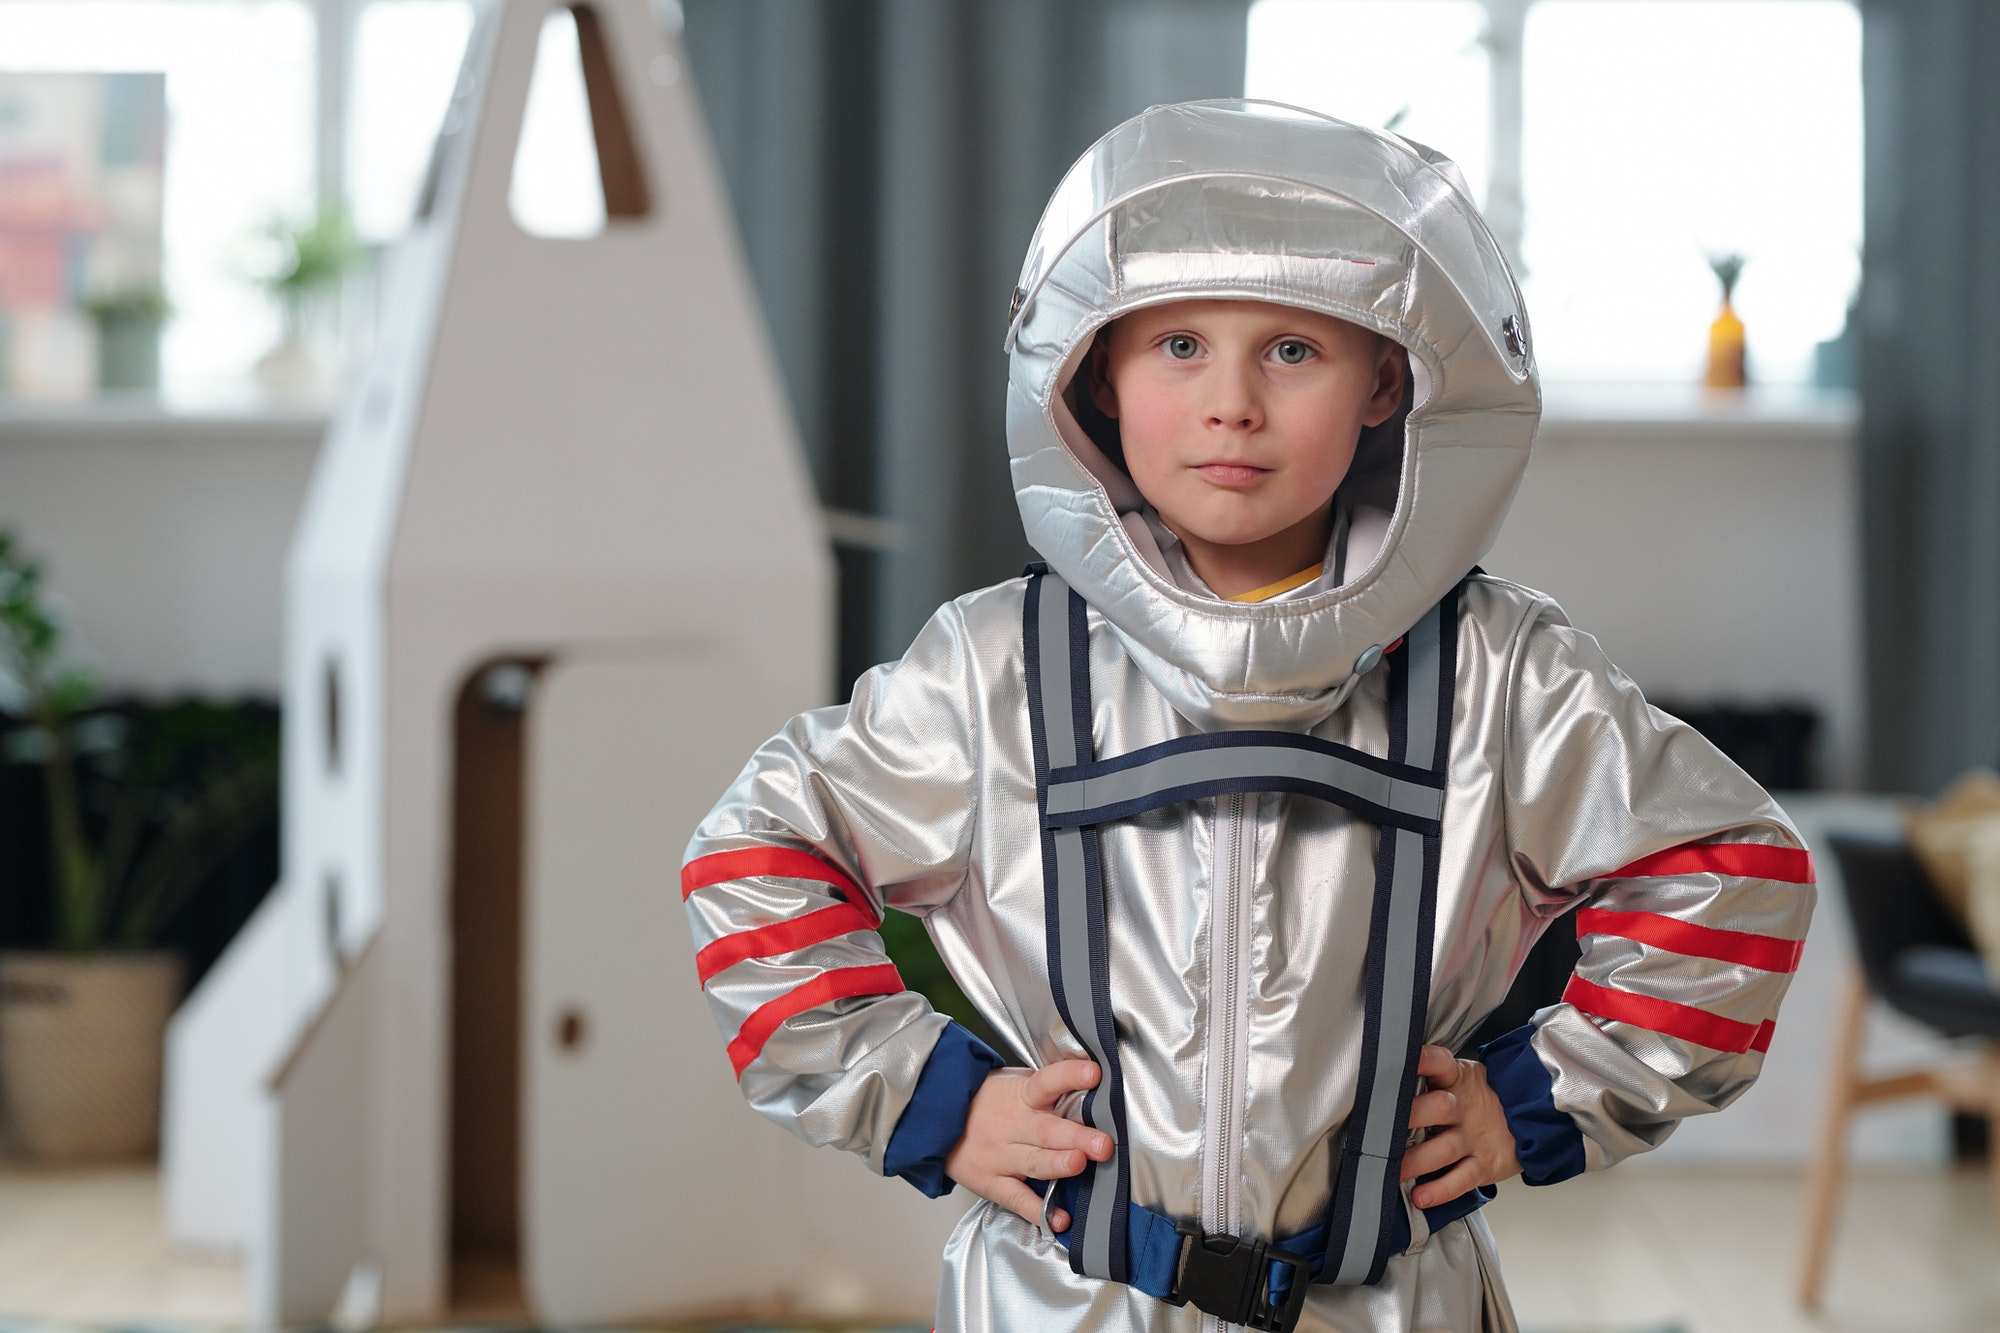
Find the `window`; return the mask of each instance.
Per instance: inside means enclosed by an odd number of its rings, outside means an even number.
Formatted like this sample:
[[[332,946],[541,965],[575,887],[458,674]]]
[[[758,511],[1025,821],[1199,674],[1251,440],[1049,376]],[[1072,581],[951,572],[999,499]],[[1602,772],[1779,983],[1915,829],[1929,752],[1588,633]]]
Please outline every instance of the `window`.
[[[160,380],[171,396],[198,401],[238,395],[252,382],[252,367],[279,337],[279,311],[256,282],[269,255],[263,230],[275,220],[305,221],[316,206],[321,143],[342,143],[349,206],[362,241],[383,243],[407,228],[439,123],[454,85],[473,20],[470,0],[376,0],[359,8],[350,33],[345,135],[317,135],[318,26],[309,0],[0,0],[0,72],[19,74],[153,72],[164,75],[166,123],[158,276],[173,311],[162,335]],[[15,346],[0,370],[0,392],[73,399],[88,394],[93,378],[88,321],[76,304],[93,295],[88,278],[68,279],[64,310],[35,312],[36,338],[53,350]],[[18,345],[23,321],[0,310]]]
[[[161,354],[164,381],[195,389],[237,383],[277,334],[278,314],[253,284],[259,228],[276,216],[300,216],[312,207],[314,179],[314,52],[312,11],[301,0],[0,0],[0,72],[164,72],[167,125],[161,213],[162,281],[174,313],[165,330]],[[68,395],[89,391],[88,340],[80,334],[70,345],[86,350],[31,367],[32,379],[20,389]],[[70,310],[63,317],[80,324],[82,313]]]
[[[469,0],[379,0],[361,9],[354,29],[347,160],[348,191],[357,231],[363,240],[377,243],[392,239],[409,227],[436,136],[454,87],[475,17]]]
[[[1263,0],[1250,9],[1246,89],[1249,96],[1294,104],[1360,124],[1390,129],[1440,150],[1457,162],[1479,201],[1486,197],[1489,126],[1488,56],[1484,48],[1485,10],[1477,0]]]
[[[1415,0],[1260,0],[1250,11],[1247,91],[1396,129],[1458,158],[1503,242],[1513,247],[1545,378],[1629,381],[1698,379],[1720,293],[1707,259],[1732,252],[1746,259],[1735,305],[1749,329],[1752,378],[1765,383],[1800,383],[1810,378],[1814,344],[1839,334],[1858,280],[1862,209],[1861,34],[1858,12],[1843,0]],[[1397,34],[1359,59],[1344,51],[1353,32]],[[1522,200],[1517,244],[1510,200]]]
[[[1735,306],[1749,332],[1752,379],[1796,383],[1810,378],[1813,345],[1839,333],[1858,277],[1861,234],[1860,17],[1849,4],[1806,0],[1543,0],[1529,10],[1523,47],[1524,292],[1548,373],[1600,379],[1696,378],[1720,295],[1706,257],[1735,252],[1746,260]]]

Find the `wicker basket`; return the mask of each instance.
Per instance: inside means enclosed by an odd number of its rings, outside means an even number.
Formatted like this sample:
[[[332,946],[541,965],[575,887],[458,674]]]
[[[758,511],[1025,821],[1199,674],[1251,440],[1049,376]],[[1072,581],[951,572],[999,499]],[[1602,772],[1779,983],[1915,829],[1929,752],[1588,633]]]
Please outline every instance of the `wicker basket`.
[[[158,1144],[165,1025],[180,997],[183,969],[178,955],[162,952],[71,955],[54,953],[0,952],[0,1123],[13,1151],[42,1162],[82,1162],[127,1158],[152,1153]]]

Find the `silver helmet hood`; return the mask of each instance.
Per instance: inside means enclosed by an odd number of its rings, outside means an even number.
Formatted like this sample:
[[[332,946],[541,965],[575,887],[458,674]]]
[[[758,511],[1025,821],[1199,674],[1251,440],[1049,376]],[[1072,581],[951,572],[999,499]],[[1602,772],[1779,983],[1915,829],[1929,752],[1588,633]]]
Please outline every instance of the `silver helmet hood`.
[[[1151,681],[1198,727],[1311,727],[1336,709],[1373,661],[1468,572],[1493,541],[1525,467],[1541,411],[1526,314],[1510,269],[1451,161],[1393,135],[1279,104],[1230,99],[1155,107],[1108,133],[1075,164],[1052,197],[1031,243],[1009,322],[1008,442],[1014,487],[1030,544],[1107,620]],[[1299,598],[1248,605],[1183,590],[1144,556],[1121,518],[1144,504],[1127,475],[1091,442],[1066,405],[1063,391],[1099,328],[1138,307],[1191,298],[1264,300],[1318,311],[1380,331],[1410,351],[1414,406],[1364,438],[1343,491],[1393,513],[1379,551],[1344,583]]]

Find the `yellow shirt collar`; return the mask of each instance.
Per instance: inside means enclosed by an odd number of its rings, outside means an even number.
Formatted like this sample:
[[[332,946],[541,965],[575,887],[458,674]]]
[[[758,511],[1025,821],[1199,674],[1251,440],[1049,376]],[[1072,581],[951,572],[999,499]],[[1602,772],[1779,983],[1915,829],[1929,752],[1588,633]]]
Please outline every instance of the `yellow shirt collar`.
[[[1323,563],[1312,566],[1268,585],[1235,595],[1226,599],[1233,602],[1254,603],[1267,600],[1299,587],[1319,577],[1323,569]]]

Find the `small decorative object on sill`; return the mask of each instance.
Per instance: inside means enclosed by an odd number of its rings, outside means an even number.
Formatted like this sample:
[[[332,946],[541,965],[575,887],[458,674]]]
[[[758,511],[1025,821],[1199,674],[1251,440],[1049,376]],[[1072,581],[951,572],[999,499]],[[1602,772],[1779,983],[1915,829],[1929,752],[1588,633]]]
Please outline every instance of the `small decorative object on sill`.
[[[1732,296],[1745,262],[1741,254],[1721,254],[1709,256],[1709,264],[1722,286],[1722,306],[1710,329],[1708,361],[1705,385],[1713,389],[1740,389],[1748,384],[1745,327],[1733,309]]]
[[[97,380],[100,391],[157,390],[159,379],[160,332],[171,310],[163,292],[156,285],[107,291],[91,298],[85,307],[95,326],[97,347]]]
[[[275,816],[278,760],[276,743],[231,746],[199,708],[184,711],[173,732],[135,745],[125,716],[97,705],[94,681],[67,658],[62,625],[45,603],[39,567],[0,529],[0,686],[17,723],[4,732],[4,760],[41,769],[53,905],[51,949],[0,951],[0,1119],[10,1150],[44,1162],[81,1162],[131,1157],[151,1151],[158,1141],[165,1028],[182,991],[183,959],[158,941],[211,871]],[[168,776],[197,740],[222,742],[205,747],[190,781]]]
[[[1819,342],[1814,346],[1812,383],[1817,389],[1852,390],[1857,387],[1855,359],[1859,313],[1858,304],[1850,303],[1843,328],[1833,338]]]
[[[308,224],[276,220],[265,227],[265,238],[276,247],[277,257],[261,283],[277,302],[283,323],[280,340],[256,365],[257,379],[270,392],[285,397],[324,397],[336,389],[342,372],[338,320],[341,282],[361,251],[345,211],[335,206],[321,209]]]

